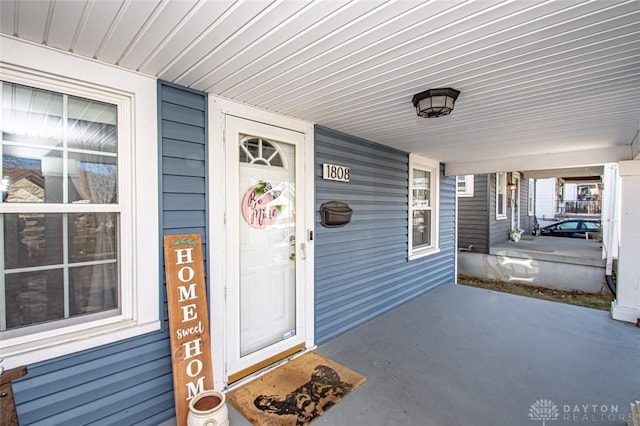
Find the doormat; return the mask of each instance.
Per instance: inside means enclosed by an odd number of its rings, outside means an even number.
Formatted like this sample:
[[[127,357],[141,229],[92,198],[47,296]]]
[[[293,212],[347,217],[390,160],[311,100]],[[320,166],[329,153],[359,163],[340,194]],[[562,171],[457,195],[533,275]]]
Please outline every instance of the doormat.
[[[349,369],[314,352],[309,352],[282,365],[270,372],[230,392],[226,395],[229,402],[256,426],[265,426],[306,425],[313,419],[319,416],[366,380],[365,377]]]

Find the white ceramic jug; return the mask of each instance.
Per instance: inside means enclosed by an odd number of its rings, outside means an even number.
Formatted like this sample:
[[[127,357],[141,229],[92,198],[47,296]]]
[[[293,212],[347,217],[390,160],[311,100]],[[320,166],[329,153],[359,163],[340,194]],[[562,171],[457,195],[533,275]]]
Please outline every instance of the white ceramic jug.
[[[189,406],[189,412],[187,418],[187,426],[229,426],[228,413],[228,409],[226,403],[226,398],[224,394],[220,392],[212,390],[208,390],[199,394],[190,401]]]

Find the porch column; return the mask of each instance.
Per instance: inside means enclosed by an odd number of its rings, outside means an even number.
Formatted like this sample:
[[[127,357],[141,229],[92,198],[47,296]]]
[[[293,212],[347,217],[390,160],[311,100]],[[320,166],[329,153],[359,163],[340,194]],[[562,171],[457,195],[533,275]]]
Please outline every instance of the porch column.
[[[620,178],[620,214],[619,259],[617,275],[617,294],[616,299],[612,304],[611,314],[614,319],[634,323],[640,318],[640,263],[637,258],[640,251],[640,160],[620,161],[618,167]]]

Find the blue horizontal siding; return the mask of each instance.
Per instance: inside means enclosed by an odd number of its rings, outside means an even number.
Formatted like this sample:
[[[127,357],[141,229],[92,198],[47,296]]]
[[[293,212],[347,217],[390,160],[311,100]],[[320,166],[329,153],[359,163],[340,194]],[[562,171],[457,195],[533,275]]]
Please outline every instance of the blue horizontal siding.
[[[474,193],[473,197],[460,197],[458,200],[458,243],[459,247],[468,249],[472,246],[472,251],[480,253],[488,253],[490,201],[488,192],[489,182],[489,174],[474,175]]]
[[[205,152],[205,145],[197,143],[187,142],[167,138],[162,140],[162,148],[163,156],[167,157],[182,158],[195,158],[200,159],[204,158]]]
[[[189,142],[198,143],[204,139],[205,129],[198,126],[190,125],[168,120],[164,120],[161,125],[161,130],[164,138],[177,140],[181,140],[185,142]]]
[[[430,256],[408,261],[408,208],[409,158],[408,153],[317,126],[315,132],[315,176],[316,194],[315,285],[316,343],[322,343],[438,285],[454,282],[455,182],[454,178],[441,178],[440,191],[440,252]],[[326,228],[321,225],[319,210],[321,203],[333,200],[347,202],[353,210],[351,222],[342,228]],[[348,183],[322,180],[322,163],[336,164],[350,168],[350,179]]]
[[[14,388],[19,418],[22,425],[94,424],[107,413],[115,414],[122,410],[132,410],[132,398],[128,394],[132,386],[136,386],[168,375],[168,381],[158,383],[154,388],[147,391],[146,399],[153,399],[155,394],[172,390],[171,368],[168,343],[168,332],[164,331],[149,334],[29,366],[29,373],[24,379],[14,382]],[[137,422],[125,422],[120,424],[145,424],[144,419],[151,414],[147,411]],[[119,401],[121,406],[106,403],[110,400]]]
[[[156,425],[175,416],[170,347],[167,322],[166,289],[162,282],[163,300],[157,304],[165,323],[161,331],[110,344],[29,366],[27,377],[13,382],[20,424],[25,425]],[[158,88],[159,114],[159,145],[161,234],[201,233],[205,245],[207,213],[206,192],[206,94],[159,81]]]
[[[164,175],[162,178],[162,187],[165,192],[176,193],[182,193],[203,194],[206,189],[206,182],[205,177],[189,176],[184,176]]]

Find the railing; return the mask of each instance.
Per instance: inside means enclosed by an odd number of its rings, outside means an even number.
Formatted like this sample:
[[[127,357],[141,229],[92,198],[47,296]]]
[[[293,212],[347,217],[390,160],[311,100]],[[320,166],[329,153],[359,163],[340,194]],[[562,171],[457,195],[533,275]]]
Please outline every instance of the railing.
[[[601,200],[558,200],[557,204],[559,213],[562,214],[590,214],[597,215],[601,214]]]

